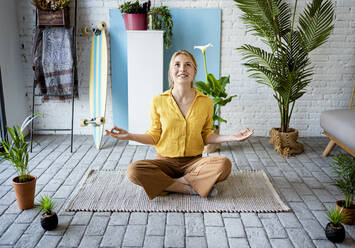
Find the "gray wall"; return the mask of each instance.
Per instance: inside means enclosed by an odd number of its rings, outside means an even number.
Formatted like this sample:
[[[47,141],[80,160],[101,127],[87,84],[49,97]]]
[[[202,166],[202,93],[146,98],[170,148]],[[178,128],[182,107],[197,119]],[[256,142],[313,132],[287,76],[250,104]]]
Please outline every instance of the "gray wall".
[[[8,126],[12,126],[16,124],[21,124],[25,117],[27,104],[25,96],[25,89],[23,73],[23,65],[20,54],[20,43],[19,41],[16,8],[16,1],[12,0],[0,0],[0,63],[1,69],[5,103],[7,124]]]

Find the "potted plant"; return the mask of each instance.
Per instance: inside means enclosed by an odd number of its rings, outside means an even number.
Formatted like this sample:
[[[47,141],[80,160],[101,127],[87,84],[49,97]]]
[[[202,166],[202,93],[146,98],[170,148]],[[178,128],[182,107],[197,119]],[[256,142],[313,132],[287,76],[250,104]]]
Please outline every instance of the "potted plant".
[[[32,1],[33,5],[37,8],[37,25],[42,26],[68,26],[70,22],[69,9],[70,0],[34,0]]]
[[[342,223],[351,225],[355,223],[355,204],[354,200],[355,186],[355,158],[351,156],[341,153],[332,157],[333,162],[330,166],[338,177],[335,180],[335,185],[342,191],[345,196],[345,200],[340,200],[336,201],[337,210],[338,209],[344,208],[343,212],[349,217],[347,220],[342,222]]]
[[[220,116],[220,108],[230,102],[233,98],[238,95],[233,95],[228,97],[226,90],[226,85],[230,83],[229,77],[222,76],[218,81],[213,74],[207,72],[206,57],[205,53],[207,48],[213,46],[212,44],[209,44],[205,46],[197,46],[193,47],[202,51],[204,62],[205,72],[206,78],[206,82],[201,81],[195,82],[196,88],[203,93],[208,96],[212,97],[214,105],[213,120],[214,121],[212,129],[213,129],[215,133],[219,134],[219,127],[221,122],[228,122]],[[221,144],[209,144],[205,146],[204,153],[211,153],[216,151],[220,148]]]
[[[146,2],[141,5],[138,0],[134,1],[136,2],[132,2],[128,1],[119,6],[119,8],[122,14],[125,24],[126,30],[146,30],[147,28],[147,14],[150,9],[150,1]]]
[[[158,7],[153,7],[149,13],[148,12],[149,20],[148,25],[150,30],[164,30],[164,35],[163,35],[165,47],[167,49],[171,46],[173,33],[172,34],[173,25],[172,16],[167,6],[162,6]]]
[[[41,219],[41,225],[44,230],[52,230],[56,228],[58,224],[58,218],[56,213],[54,211],[53,213],[54,203],[52,197],[45,195],[46,196],[42,196],[41,199],[37,208],[42,212],[43,212]]]
[[[280,113],[281,124],[279,128],[272,128],[270,132],[271,137],[270,141],[274,146],[275,150],[281,155],[285,157],[303,152],[303,145],[297,142],[298,132],[296,129],[290,128],[290,121],[297,98],[298,99],[304,95],[306,86],[311,82],[314,71],[309,56],[310,52],[326,42],[334,26],[333,22],[334,16],[334,8],[333,3],[329,0],[314,0],[307,4],[303,12],[299,13],[299,25],[295,24],[297,6],[298,0],[295,0],[293,14],[286,0],[271,0],[267,1],[257,0],[252,1],[238,0],[234,0],[239,8],[243,13],[242,20],[246,23],[248,31],[259,38],[270,48],[267,50],[251,45],[244,45],[237,49],[242,52],[243,58],[246,62],[245,65],[251,73],[250,77],[255,78],[258,83],[263,84],[269,87],[273,90],[273,96],[277,102]]]
[[[22,127],[16,126],[12,128],[6,127],[7,131],[11,137],[11,143],[6,139],[1,140],[4,152],[0,152],[0,158],[4,159],[10,162],[16,171],[18,175],[12,179],[12,183],[14,188],[19,209],[23,210],[32,208],[34,204],[34,200],[36,180],[35,176],[29,174],[28,165],[28,149],[29,143],[26,142],[24,138],[23,131],[28,124],[35,118],[39,115],[37,114],[34,116],[30,116],[25,119],[21,126]]]
[[[328,220],[330,221],[327,225],[325,229],[325,233],[328,240],[335,243],[340,243],[344,241],[345,237],[345,229],[341,222],[345,221],[349,218],[343,213],[343,208],[337,210],[330,207],[330,208],[327,212]]]

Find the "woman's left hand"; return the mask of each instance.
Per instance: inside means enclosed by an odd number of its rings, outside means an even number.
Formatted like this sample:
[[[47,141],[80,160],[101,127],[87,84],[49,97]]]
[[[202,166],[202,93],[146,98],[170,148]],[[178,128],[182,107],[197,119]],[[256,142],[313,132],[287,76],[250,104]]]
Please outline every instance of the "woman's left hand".
[[[249,130],[248,128],[239,132],[233,133],[235,134],[230,135],[231,139],[230,141],[233,142],[239,142],[244,141],[251,137],[251,136],[254,132],[254,130]]]

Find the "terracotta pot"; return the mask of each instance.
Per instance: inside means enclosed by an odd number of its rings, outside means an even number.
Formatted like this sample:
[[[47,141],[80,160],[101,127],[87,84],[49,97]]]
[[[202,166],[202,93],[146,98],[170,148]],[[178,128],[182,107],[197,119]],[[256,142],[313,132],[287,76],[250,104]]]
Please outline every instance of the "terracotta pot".
[[[350,218],[348,221],[342,222],[344,224],[351,225],[355,224],[355,202],[352,202],[352,207],[350,208],[345,208],[344,206],[342,213]],[[345,205],[345,200],[338,200],[340,201],[336,201],[336,207],[338,211]]]
[[[341,224],[337,227],[332,224],[334,223],[328,223],[325,229],[325,233],[328,240],[335,243],[340,243],[344,241],[345,237],[345,229],[343,225]]]
[[[34,204],[35,191],[36,181],[36,177],[31,175],[29,175],[32,179],[31,181],[23,182],[18,182],[18,177],[12,178],[12,182],[15,192],[18,205],[18,208],[23,210],[33,208]]]
[[[221,145],[222,144],[208,144],[204,146],[204,150],[203,153],[207,154],[216,152],[220,149]],[[219,128],[216,128],[214,131],[214,133],[219,134]]]
[[[291,128],[288,129],[288,132],[281,132],[280,133],[279,128],[272,128],[269,132],[270,137],[269,143],[274,145],[274,148],[281,156],[286,157],[302,153],[304,151],[303,144],[297,142],[298,136],[298,130]]]
[[[147,14],[124,14],[122,15],[125,23],[126,30],[147,30]]]
[[[50,215],[45,214],[47,213],[43,213],[41,219],[41,225],[44,230],[52,230],[56,228],[58,224],[58,218],[56,213],[53,213]]]

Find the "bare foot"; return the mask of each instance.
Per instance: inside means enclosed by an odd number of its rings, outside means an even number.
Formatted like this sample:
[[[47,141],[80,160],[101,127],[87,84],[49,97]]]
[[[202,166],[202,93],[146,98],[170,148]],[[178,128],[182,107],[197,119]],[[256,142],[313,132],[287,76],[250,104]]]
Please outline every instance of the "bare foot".
[[[179,178],[174,179],[177,181],[183,184],[188,185],[190,184],[185,180],[184,176],[183,176]]]

